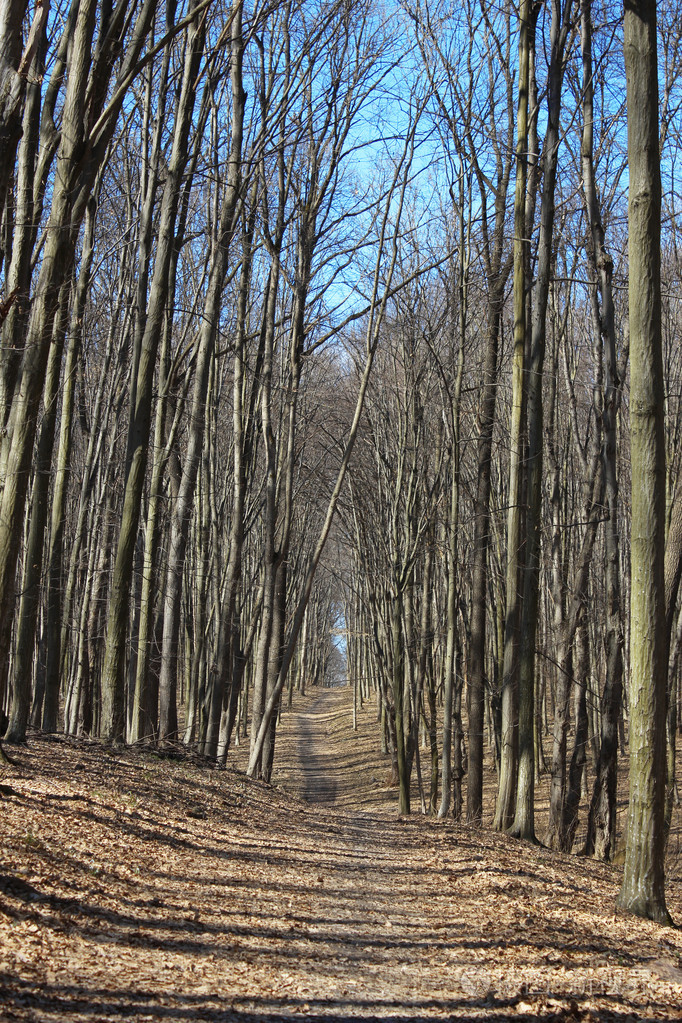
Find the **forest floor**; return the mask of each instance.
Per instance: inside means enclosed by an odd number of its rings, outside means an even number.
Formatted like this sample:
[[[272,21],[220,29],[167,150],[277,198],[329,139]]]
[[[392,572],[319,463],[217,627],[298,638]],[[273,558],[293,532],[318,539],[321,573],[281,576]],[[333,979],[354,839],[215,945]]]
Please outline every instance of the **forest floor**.
[[[87,742],[31,736],[27,746],[10,750],[18,763],[0,770],[0,1021],[194,1021],[364,1020],[619,1021],[682,1018],[682,933],[614,912],[620,868],[520,843],[490,831],[421,817],[398,818],[386,760],[376,753],[376,723],[370,707],[361,711],[357,733],[350,728],[349,690],[343,688],[311,693],[283,716],[277,751],[278,781],[273,787],[247,780],[239,770],[213,771],[194,761]],[[682,922],[678,853],[672,855],[668,898],[673,917]]]

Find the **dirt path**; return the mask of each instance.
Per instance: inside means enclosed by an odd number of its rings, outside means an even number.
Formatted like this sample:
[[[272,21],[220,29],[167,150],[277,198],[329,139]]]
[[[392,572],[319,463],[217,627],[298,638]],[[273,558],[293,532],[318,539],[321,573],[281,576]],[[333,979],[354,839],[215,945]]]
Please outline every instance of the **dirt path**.
[[[308,803],[347,812],[353,816],[397,811],[397,790],[390,786],[390,763],[377,752],[377,727],[374,703],[358,710],[358,730],[352,730],[352,694],[346,686],[312,691],[283,715],[278,731],[274,782]]]
[[[343,781],[343,775],[336,769],[326,742],[330,735],[330,725],[338,711],[338,693],[331,689],[321,691],[306,713],[297,714],[294,721],[294,731],[299,733],[296,742],[298,761],[297,768],[303,778],[299,793],[306,802],[333,806],[336,800],[337,792]]]
[[[613,914],[619,875],[613,868],[519,844],[490,832],[395,816],[394,793],[383,787],[387,766],[375,753],[376,725],[371,707],[364,710],[358,733],[350,731],[347,694],[332,691],[308,698],[301,710],[284,716],[279,748],[282,788],[269,788],[231,772],[213,772],[128,751],[108,753],[98,746],[33,739],[4,776],[0,854],[0,1020],[89,1023],[136,1020],[160,1023],[358,1019],[366,1020],[617,1021],[682,1018],[682,934]],[[671,885],[671,909],[682,919],[680,893]]]

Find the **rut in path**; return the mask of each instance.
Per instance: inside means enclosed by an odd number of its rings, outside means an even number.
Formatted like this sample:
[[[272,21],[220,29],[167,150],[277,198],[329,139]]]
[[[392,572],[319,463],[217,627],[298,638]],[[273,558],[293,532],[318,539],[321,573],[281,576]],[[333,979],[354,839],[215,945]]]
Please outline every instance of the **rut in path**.
[[[384,766],[377,762],[374,728],[372,748],[368,750],[366,736],[353,732],[350,726],[352,710],[352,694],[347,684],[319,690],[311,699],[305,710],[289,712],[283,716],[277,750],[275,769],[277,777],[283,781],[285,787],[310,804],[361,814],[391,812],[397,808],[397,790],[389,785],[390,763],[387,757]]]
[[[343,777],[340,771],[336,771],[330,744],[331,730],[329,726],[338,712],[335,690],[327,689],[322,691],[306,713],[301,713],[296,716],[297,729],[299,733],[297,743],[298,768],[302,776],[300,795],[308,802],[330,806],[335,803],[338,788],[342,785]]]

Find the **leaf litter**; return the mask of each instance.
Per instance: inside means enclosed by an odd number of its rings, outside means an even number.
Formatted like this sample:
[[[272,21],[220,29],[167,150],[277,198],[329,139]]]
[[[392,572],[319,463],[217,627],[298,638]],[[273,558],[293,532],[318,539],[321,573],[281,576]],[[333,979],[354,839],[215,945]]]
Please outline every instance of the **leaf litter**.
[[[31,736],[3,772],[0,860],[0,1020],[5,1021],[248,1021],[359,1019],[367,1020],[620,1021],[682,1018],[682,933],[614,912],[621,874],[617,867],[520,843],[490,830],[414,816],[400,820],[386,762],[377,751],[374,712],[365,706],[356,733],[351,729],[350,692],[343,688],[313,692],[283,716],[277,742],[275,786],[244,777],[245,745],[236,748],[228,771],[209,770],[198,758],[164,757],[138,749],[113,749],[88,741]],[[673,917],[682,920],[677,854],[671,854],[668,900]]]

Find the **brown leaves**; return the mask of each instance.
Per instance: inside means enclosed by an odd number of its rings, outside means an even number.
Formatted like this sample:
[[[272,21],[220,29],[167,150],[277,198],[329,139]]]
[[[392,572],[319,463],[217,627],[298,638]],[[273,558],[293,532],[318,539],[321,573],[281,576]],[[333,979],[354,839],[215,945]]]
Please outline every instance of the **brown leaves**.
[[[336,806],[301,804],[289,793],[298,786],[295,717],[285,717],[277,751],[288,769],[289,792],[249,782],[235,772],[207,772],[197,766],[157,762],[131,751],[105,761],[97,747],[33,739],[6,777],[15,793],[3,802],[3,842],[0,853],[0,1000],[12,1019],[215,1021],[299,1017],[459,1019],[623,1020],[629,1016],[677,1020],[682,1013],[682,938],[652,925],[611,913],[619,874],[605,865],[554,855],[489,832],[413,818],[399,822],[371,779],[381,776],[369,711],[361,719],[361,735],[347,739],[350,717],[335,693],[325,713],[325,753],[335,777]]]

